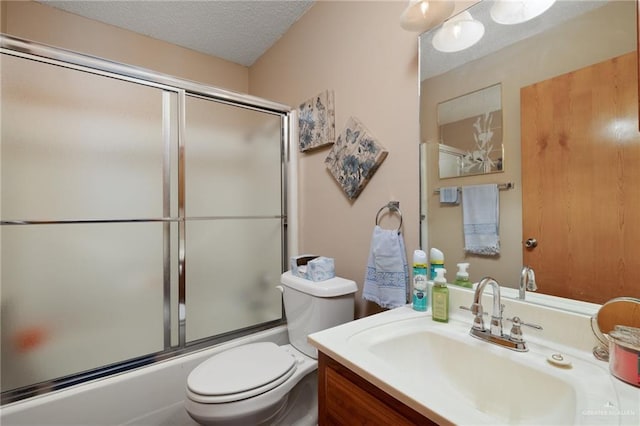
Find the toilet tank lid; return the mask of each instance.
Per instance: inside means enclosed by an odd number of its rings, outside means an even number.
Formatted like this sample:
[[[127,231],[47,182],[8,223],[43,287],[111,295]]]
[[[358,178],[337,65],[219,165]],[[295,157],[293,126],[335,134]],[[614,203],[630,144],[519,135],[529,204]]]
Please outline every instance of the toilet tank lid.
[[[316,282],[292,275],[289,270],[281,275],[281,283],[288,287],[316,297],[335,297],[355,293],[357,290],[357,286],[354,281],[338,277],[336,277],[323,281]]]

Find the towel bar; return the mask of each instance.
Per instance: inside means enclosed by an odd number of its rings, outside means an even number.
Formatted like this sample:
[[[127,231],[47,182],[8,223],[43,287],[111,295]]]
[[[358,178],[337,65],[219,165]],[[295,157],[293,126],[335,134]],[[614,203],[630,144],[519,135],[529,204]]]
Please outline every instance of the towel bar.
[[[501,190],[506,190],[515,188],[515,184],[512,182],[506,182],[508,183],[504,183],[498,184],[498,189]],[[439,194],[441,188],[437,188],[434,190],[434,194]],[[461,187],[458,187],[458,191],[461,191]]]
[[[390,201],[389,203],[379,209],[376,215],[376,218],[375,223],[377,227],[379,224],[380,214],[386,209],[387,209],[392,213],[396,212],[399,214],[400,218],[400,223],[397,230],[399,234],[403,221],[402,213],[399,207],[399,201]]]

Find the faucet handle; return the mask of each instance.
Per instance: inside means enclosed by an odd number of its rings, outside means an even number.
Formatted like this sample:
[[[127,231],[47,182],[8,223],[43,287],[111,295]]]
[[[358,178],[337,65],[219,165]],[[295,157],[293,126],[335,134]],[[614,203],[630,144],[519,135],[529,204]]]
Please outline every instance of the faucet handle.
[[[473,305],[472,303],[472,307],[468,307],[463,305],[459,306],[459,309],[465,310],[474,313],[473,310]],[[486,312],[482,312],[482,315],[486,316],[489,314]],[[481,307],[480,308],[481,310]]]
[[[472,303],[470,310],[474,315],[480,315],[484,314],[482,305],[478,303]]]
[[[517,322],[518,325],[523,325],[529,327],[540,330],[543,330],[543,327],[537,324],[524,322],[517,316],[512,317],[514,318],[506,318],[506,320],[512,322],[515,326]]]
[[[474,316],[474,320],[472,328],[479,330],[484,330],[484,322],[483,315],[489,315],[485,312],[484,312],[481,304],[472,303],[471,307],[459,306],[460,309],[471,311]]]
[[[510,333],[510,337],[512,341],[519,342],[523,342],[521,326],[527,326],[536,329],[541,330],[544,328],[538,324],[528,323],[522,322],[518,316],[514,316],[513,318],[507,318],[507,320],[513,323]]]

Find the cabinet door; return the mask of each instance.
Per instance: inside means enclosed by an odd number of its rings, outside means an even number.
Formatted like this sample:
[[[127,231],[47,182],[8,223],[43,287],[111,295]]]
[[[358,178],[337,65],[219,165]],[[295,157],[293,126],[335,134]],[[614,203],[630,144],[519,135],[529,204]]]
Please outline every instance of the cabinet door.
[[[319,425],[392,425],[396,426],[409,425],[436,425],[416,411],[400,402],[340,364],[323,354],[319,352],[319,374],[318,378],[319,394]]]

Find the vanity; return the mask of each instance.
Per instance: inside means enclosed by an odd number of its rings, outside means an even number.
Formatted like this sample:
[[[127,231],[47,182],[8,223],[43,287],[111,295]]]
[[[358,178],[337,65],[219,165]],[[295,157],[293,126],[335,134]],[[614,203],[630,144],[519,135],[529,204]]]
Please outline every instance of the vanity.
[[[474,294],[472,290],[450,286],[450,322],[442,323],[433,321],[429,312],[417,312],[406,306],[374,315],[310,335],[308,340],[319,350],[319,424],[465,424],[533,424],[640,425],[640,389],[617,379],[609,373],[608,363],[595,359],[591,351],[597,342],[590,325],[591,307],[575,301],[575,312],[502,297],[505,319],[517,315],[525,322],[540,325],[542,329],[523,327],[522,333],[528,350],[519,352],[470,336],[475,315],[459,306],[471,307]],[[481,301],[485,312],[491,313],[492,291],[485,291]],[[508,334],[512,323],[504,321],[504,331]]]
[[[319,390],[319,424],[354,424],[358,423],[373,424],[414,425],[414,424],[429,425],[437,424],[419,412],[389,394],[324,353],[319,351],[318,366]]]

